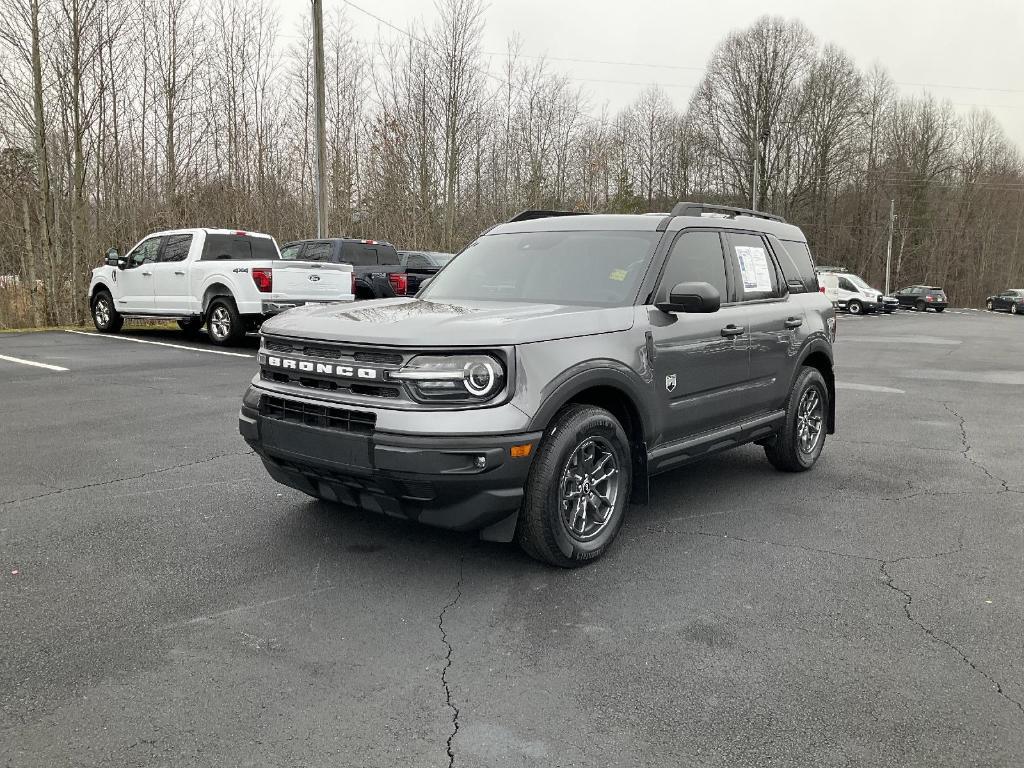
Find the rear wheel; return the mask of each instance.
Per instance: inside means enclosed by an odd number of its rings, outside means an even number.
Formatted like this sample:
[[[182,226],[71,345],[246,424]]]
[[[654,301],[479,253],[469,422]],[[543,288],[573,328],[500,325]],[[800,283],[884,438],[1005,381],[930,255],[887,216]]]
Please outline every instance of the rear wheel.
[[[864,310],[863,306],[861,302],[857,300],[853,300],[848,303],[847,309],[849,313],[853,315],[858,315],[863,314]]]
[[[936,307],[935,310],[938,313],[940,313],[944,311],[945,307]]]
[[[806,471],[814,465],[822,451],[827,430],[827,420],[829,409],[829,391],[823,376],[816,368],[803,367],[794,383],[787,405],[784,424],[780,431],[764,448],[769,462],[778,470],[792,472]]]
[[[177,324],[187,338],[194,338],[199,332],[203,325],[202,319],[198,317],[190,317],[192,318],[178,320]]]
[[[245,334],[244,322],[238,312],[233,299],[226,297],[220,297],[213,300],[209,306],[207,314],[207,328],[210,339],[215,345],[226,346],[236,344]]]
[[[619,422],[606,410],[591,406],[573,405],[560,412],[546,431],[528,478],[516,536],[523,549],[534,558],[559,567],[578,567],[598,558],[610,547],[622,525],[631,488],[631,457],[628,439]]]
[[[993,311],[994,307],[993,302],[989,299],[986,303],[986,309],[989,311]]]
[[[94,295],[91,309],[95,327],[100,333],[115,333],[121,330],[124,320],[123,316],[116,311],[111,294],[106,290],[100,290]]]
[[[918,300],[914,305],[915,311],[927,311],[927,304],[922,300]]]
[[[1019,310],[1018,308],[1018,304],[1014,303],[1010,305],[1010,313],[1013,314],[1018,314]]]

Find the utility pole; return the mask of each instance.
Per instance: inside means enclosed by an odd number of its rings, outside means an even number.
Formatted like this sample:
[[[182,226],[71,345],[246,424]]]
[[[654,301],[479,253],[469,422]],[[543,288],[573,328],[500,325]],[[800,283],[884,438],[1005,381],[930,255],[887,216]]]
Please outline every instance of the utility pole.
[[[895,219],[894,206],[894,200],[890,200],[889,231],[886,262],[885,290],[885,294],[889,296],[890,290],[890,276],[893,238],[894,234],[894,223]]]
[[[325,125],[325,77],[322,0],[312,0],[314,42],[314,70],[316,109],[315,108],[317,164],[317,187],[316,191],[317,211],[317,238],[329,237],[327,195],[326,197],[327,179]]]
[[[759,110],[755,110],[754,154],[753,175],[753,181],[751,199],[751,210],[757,210],[758,200],[759,169],[760,151],[760,133]]]

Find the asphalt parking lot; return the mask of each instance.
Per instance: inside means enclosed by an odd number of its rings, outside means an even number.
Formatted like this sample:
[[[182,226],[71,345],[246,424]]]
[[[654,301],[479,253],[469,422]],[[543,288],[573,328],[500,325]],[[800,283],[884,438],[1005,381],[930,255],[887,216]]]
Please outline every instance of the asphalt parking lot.
[[[837,347],[839,428],[814,471],[798,476],[776,473],[753,446],[657,478],[651,504],[633,509],[613,551],[591,567],[569,572],[542,567],[514,548],[324,505],[272,482],[236,432],[240,393],[254,370],[255,340],[228,355],[169,331],[131,331],[115,339],[63,332],[0,335],[0,617],[0,757],[6,766],[398,766],[710,766],[1020,766],[1024,753],[1024,318],[952,309],[943,314],[840,317]]]

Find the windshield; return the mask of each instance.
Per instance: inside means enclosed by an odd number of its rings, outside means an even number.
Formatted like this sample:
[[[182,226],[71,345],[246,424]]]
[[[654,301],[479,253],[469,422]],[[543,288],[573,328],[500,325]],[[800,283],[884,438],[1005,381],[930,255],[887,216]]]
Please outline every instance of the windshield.
[[[631,305],[661,233],[642,231],[571,231],[499,234],[483,236],[470,245],[435,278],[420,296],[424,298],[447,301],[476,300],[607,306]]]
[[[445,265],[454,258],[454,254],[448,253],[431,252],[430,255],[431,259],[435,265],[440,267]]]
[[[876,289],[874,289],[861,278],[858,276],[852,274],[847,276],[850,282],[860,289],[872,291]]]

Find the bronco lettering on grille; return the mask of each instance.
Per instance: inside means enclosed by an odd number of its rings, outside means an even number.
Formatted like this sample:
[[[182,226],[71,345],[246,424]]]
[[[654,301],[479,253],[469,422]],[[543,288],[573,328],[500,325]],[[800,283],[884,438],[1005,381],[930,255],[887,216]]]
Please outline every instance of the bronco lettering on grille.
[[[260,355],[259,362],[271,368],[311,373],[342,378],[377,379],[379,371],[375,369],[328,363],[323,363],[271,355]]]

